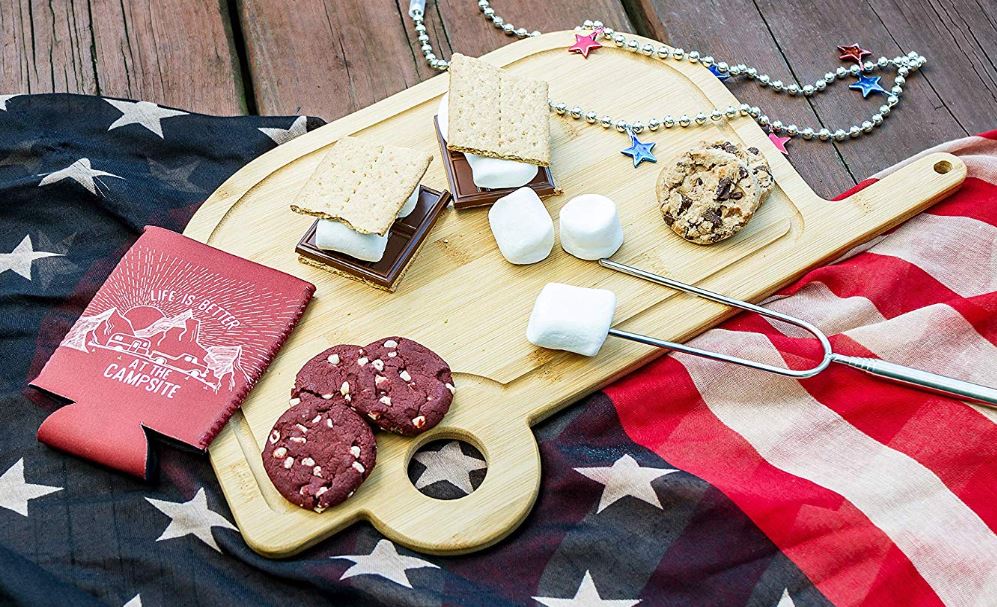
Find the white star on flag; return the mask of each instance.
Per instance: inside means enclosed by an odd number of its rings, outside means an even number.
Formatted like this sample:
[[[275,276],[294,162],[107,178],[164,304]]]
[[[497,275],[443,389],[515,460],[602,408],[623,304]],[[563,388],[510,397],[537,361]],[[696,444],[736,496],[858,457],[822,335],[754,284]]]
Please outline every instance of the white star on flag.
[[[535,601],[548,607],[632,607],[640,603],[640,599],[602,599],[589,571],[587,569],[574,598],[532,597]]]
[[[795,603],[790,596],[787,587],[784,591],[776,607],[795,607]]]
[[[651,485],[651,481],[678,471],[674,469],[663,469],[640,466],[635,459],[628,454],[624,454],[610,467],[575,468],[576,471],[587,477],[604,485],[597,512],[598,514],[617,501],[627,496],[634,497],[663,510],[660,500]]]
[[[238,531],[238,529],[222,516],[209,509],[207,504],[205,490],[201,487],[190,501],[180,503],[158,500],[146,497],[147,501],[160,511],[170,517],[171,521],[167,527],[156,541],[161,541],[181,537],[188,535],[193,535],[220,553],[221,551],[212,534],[212,528],[219,527]]]
[[[0,95],[0,111],[7,111],[7,102],[11,99],[20,95],[12,94],[14,95]]]
[[[147,101],[132,102],[110,99],[103,99],[123,114],[108,127],[107,131],[133,124],[139,124],[164,139],[161,122],[162,119],[188,114],[186,112],[164,108]]]
[[[49,257],[62,256],[62,254],[51,252],[39,251],[35,251],[29,235],[25,235],[21,242],[9,253],[0,253],[0,274],[10,270],[32,281],[32,264],[34,260]]]
[[[343,573],[339,580],[361,575],[377,575],[408,588],[413,588],[406,572],[411,569],[426,568],[440,568],[431,562],[414,557],[400,555],[392,542],[386,539],[381,539],[369,555],[346,555],[329,557],[333,559],[345,559],[355,563]]]
[[[439,481],[446,481],[458,488],[466,494],[470,494],[474,490],[470,476],[470,472],[487,468],[487,464],[483,460],[466,455],[461,449],[459,441],[450,441],[439,451],[420,451],[413,458],[427,467],[415,482],[416,488],[421,489]]]
[[[97,190],[96,183],[103,183],[98,179],[94,179],[104,176],[124,179],[120,176],[92,168],[89,158],[82,158],[63,169],[51,173],[45,174],[39,184],[39,187],[59,182],[65,179],[72,179],[84,187],[92,194],[96,194]]]
[[[28,513],[28,502],[33,499],[41,497],[60,490],[63,488],[26,483],[24,476],[24,461],[22,457],[0,477],[0,508],[5,508],[27,517]]]
[[[290,127],[286,129],[267,127],[260,127],[257,129],[266,135],[279,145],[287,142],[307,132],[307,118],[304,116],[299,116],[293,122]]]
[[[137,594],[131,599],[122,606],[124,607],[142,607],[142,603],[140,594]]]

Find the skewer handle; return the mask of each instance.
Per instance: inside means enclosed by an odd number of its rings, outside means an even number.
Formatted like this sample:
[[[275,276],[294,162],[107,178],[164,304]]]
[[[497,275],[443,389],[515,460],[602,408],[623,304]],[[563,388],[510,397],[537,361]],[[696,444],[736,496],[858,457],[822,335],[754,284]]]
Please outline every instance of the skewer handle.
[[[997,389],[881,360],[877,359],[847,356],[835,353],[831,356],[831,361],[859,369],[876,376],[911,385],[918,388],[940,393],[962,399],[974,401],[990,407],[997,408]]]

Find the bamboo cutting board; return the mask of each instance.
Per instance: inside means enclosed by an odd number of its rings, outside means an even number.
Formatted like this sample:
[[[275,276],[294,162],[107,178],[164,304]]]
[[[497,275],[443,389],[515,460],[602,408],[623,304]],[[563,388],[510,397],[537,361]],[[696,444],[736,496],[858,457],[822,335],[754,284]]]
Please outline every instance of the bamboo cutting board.
[[[269,557],[287,557],[358,521],[367,520],[388,538],[414,549],[439,554],[470,552],[496,543],[523,521],[535,500],[541,480],[541,461],[530,426],[660,354],[656,349],[611,338],[595,359],[538,349],[526,342],[525,330],[532,303],[547,281],[614,290],[620,300],[614,326],[682,342],[724,319],[731,310],[572,258],[557,247],[547,260],[531,266],[513,266],[502,259],[488,228],[486,209],[445,212],[393,295],[299,263],[293,247],[313,220],[290,212],[288,205],[330,144],[347,135],[422,149],[435,155],[423,184],[441,190],[447,185],[433,128],[435,108],[449,81],[443,74],[287,143],[251,162],[222,185],[197,212],[184,234],[216,247],[304,278],[317,286],[316,297],[268,371],[210,448],[210,458],[241,532],[251,548]],[[657,142],[658,163],[633,168],[619,152],[628,144],[624,136],[582,122],[552,118],[553,173],[564,194],[545,201],[553,217],[572,195],[601,192],[617,201],[627,241],[613,259],[743,299],[757,301],[818,264],[909,218],[958,187],[967,172],[960,160],[948,154],[927,155],[846,200],[831,203],[816,196],[750,117],[715,126],[643,133],[642,139]],[[364,344],[392,333],[409,337],[434,349],[452,365],[458,388],[451,411],[438,427],[414,439],[379,432],[377,465],[355,497],[321,514],[296,508],[278,495],[262,468],[260,452],[273,421],[285,410],[296,372],[313,354],[338,343]],[[571,32],[557,32],[511,44],[485,57],[522,75],[550,80],[550,97],[616,116],[679,115],[738,103],[724,85],[702,66],[657,59],[606,46],[585,59],[564,50],[575,41]],[[656,207],[654,181],[671,156],[703,138],[723,136],[760,148],[769,160],[777,186],[750,224],[733,239],[704,248],[681,240],[665,226]],[[459,500],[440,501],[421,494],[407,478],[408,460],[422,444],[442,438],[460,438],[478,447],[490,466],[479,490]],[[807,154],[807,144],[798,144],[793,153]]]

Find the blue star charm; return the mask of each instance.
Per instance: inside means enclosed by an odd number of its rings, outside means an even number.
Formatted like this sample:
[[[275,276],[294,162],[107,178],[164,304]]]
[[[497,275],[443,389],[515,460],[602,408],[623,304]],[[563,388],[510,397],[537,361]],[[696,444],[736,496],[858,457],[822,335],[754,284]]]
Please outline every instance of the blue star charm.
[[[725,81],[730,78],[730,74],[726,72],[722,72],[718,69],[716,65],[712,65],[707,69],[712,73],[721,81]]]
[[[633,167],[638,167],[642,161],[656,162],[656,158],[651,151],[655,147],[655,142],[645,143],[639,141],[632,131],[628,131],[631,141],[631,146],[621,151],[622,154],[633,157]]]
[[[879,84],[881,77],[861,76],[858,81],[853,84],[849,85],[849,89],[854,90],[861,90],[864,99],[871,93],[880,93],[888,95],[890,93]]]

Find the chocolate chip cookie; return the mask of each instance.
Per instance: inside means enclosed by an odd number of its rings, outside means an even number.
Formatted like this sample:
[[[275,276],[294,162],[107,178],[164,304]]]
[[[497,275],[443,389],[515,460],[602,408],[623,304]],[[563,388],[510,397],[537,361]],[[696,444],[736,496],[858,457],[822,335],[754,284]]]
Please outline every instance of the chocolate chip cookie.
[[[291,502],[303,508],[320,512],[349,498],[371,473],[376,460],[376,444],[370,428],[345,402],[340,395],[329,399],[305,392],[291,400],[298,402],[278,418],[265,442],[262,454],[264,468],[278,492]]]
[[[760,204],[762,191],[759,181],[745,163],[735,155],[719,149],[702,146],[682,153],[660,173],[657,183],[657,197],[664,220],[682,238],[698,244],[712,244],[731,237],[746,225]]]
[[[430,429],[440,422],[449,409],[456,389],[450,368],[444,360],[428,348],[410,339],[399,337],[388,337],[364,346],[358,364],[361,370],[359,381],[362,393],[352,399],[351,406],[383,429],[403,435],[415,435]]]
[[[749,147],[726,140],[716,140],[707,144],[707,148],[719,149],[735,156],[743,162],[755,177],[759,185],[762,200],[773,189],[774,181],[769,165],[757,147]]]

